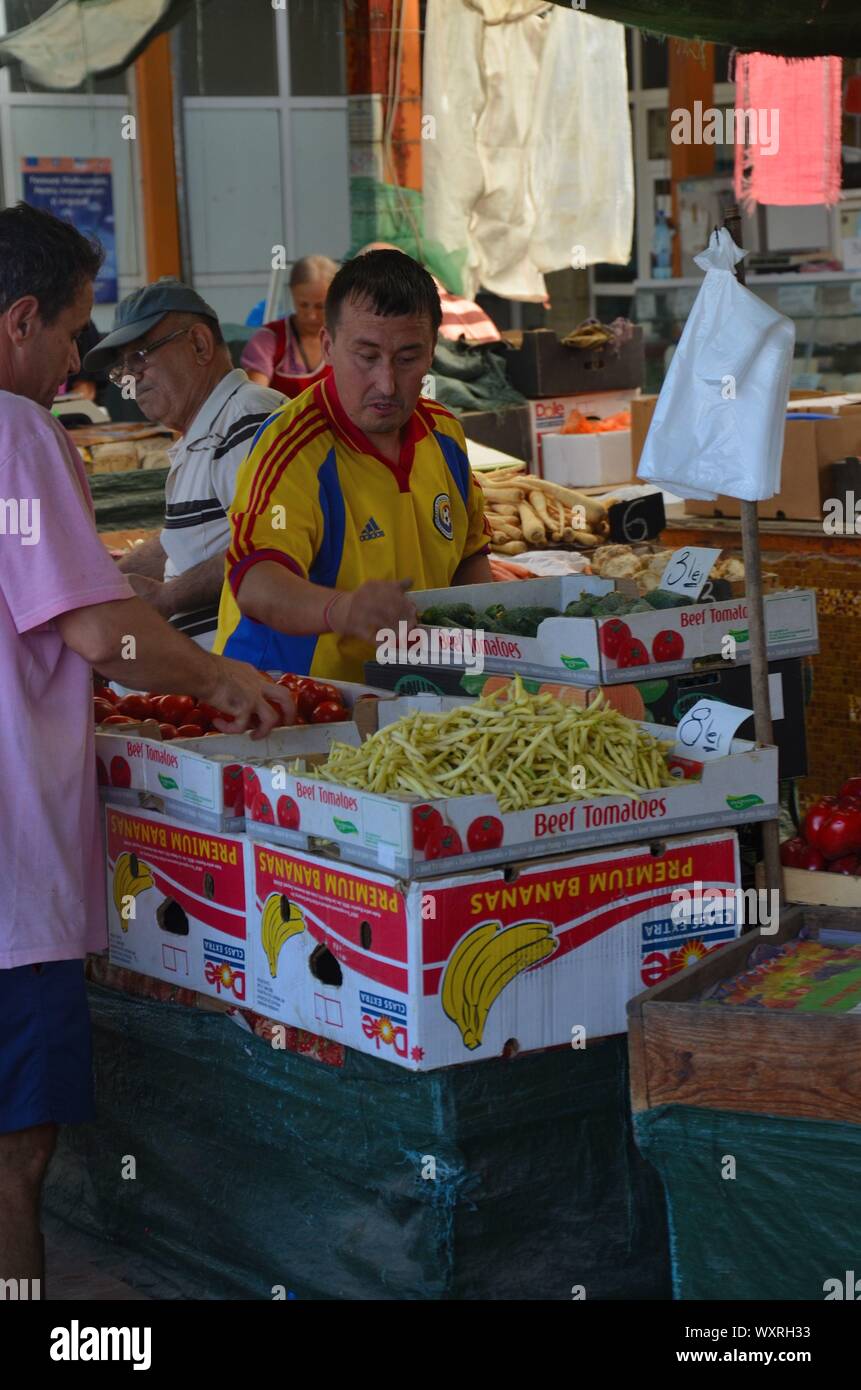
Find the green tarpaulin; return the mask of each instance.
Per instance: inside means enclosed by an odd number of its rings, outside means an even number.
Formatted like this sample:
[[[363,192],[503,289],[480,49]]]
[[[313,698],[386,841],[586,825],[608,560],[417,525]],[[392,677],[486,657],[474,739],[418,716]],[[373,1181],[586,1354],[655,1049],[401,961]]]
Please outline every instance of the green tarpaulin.
[[[92,1125],[64,1128],[48,1180],[45,1203],[53,1216],[138,1254],[146,1262],[149,1286],[161,1267],[165,1288],[181,1286],[185,1297],[271,1299],[276,1285],[301,1299],[395,1300],[518,1299],[571,1301],[573,1286],[582,1286],[587,1299],[656,1299],[669,1297],[669,1255],[661,1184],[634,1147],[628,1098],[626,1038],[421,1074],[345,1048],[342,1067],[274,1048],[221,1015],[94,987],[90,989],[99,1119]]]
[[[551,0],[563,8],[588,10],[591,15],[615,21],[659,35],[671,35],[682,39],[708,41],[748,51],[760,51],[788,56],[807,56],[829,54],[851,57],[861,56],[861,6],[857,0],[760,0],[755,5],[746,0],[587,0],[583,5],[574,0]]]
[[[682,1106],[663,1106],[635,1115],[634,1124],[638,1147],[663,1178],[669,1215],[674,1297],[687,1300],[824,1300],[846,1283],[847,1271],[855,1270],[861,1278],[861,1215],[857,1206],[861,1166],[861,1127],[834,1122],[727,1112]]]

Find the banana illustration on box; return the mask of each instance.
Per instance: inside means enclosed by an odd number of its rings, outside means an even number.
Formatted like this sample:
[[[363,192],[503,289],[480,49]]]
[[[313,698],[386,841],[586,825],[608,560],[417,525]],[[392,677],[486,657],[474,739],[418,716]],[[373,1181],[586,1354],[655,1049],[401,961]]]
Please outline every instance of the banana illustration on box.
[[[135,898],[142,892],[154,886],[154,879],[150,867],[133,853],[123,852],[117,858],[114,869],[113,882],[113,899],[122,930],[128,932],[129,916],[124,910],[125,901],[129,898]]]
[[[283,894],[272,893],[266,900],[263,907],[261,923],[261,940],[268,959],[271,977],[275,978],[277,974],[278,958],[285,943],[292,937],[305,931],[305,921],[299,907]]]
[[[495,1000],[506,986],[520,973],[548,957],[556,950],[558,943],[552,932],[552,924],[544,922],[525,922],[502,928],[500,923],[492,921],[475,928],[458,943],[446,966],[442,983],[441,999],[444,1012],[459,1028],[465,1046],[472,1051],[481,1044],[487,1016]]]

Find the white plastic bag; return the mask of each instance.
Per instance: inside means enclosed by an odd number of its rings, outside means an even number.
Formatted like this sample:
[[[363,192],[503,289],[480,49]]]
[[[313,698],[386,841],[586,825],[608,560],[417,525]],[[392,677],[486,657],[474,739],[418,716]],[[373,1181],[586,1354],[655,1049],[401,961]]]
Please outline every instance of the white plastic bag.
[[[638,476],[685,498],[712,500],[720,493],[746,500],[766,500],[780,490],[780,465],[795,337],[794,324],[738,283],[732,269],[743,254],[724,227],[713,234],[708,249],[694,259],[706,272],[665,379],[639,462]]]

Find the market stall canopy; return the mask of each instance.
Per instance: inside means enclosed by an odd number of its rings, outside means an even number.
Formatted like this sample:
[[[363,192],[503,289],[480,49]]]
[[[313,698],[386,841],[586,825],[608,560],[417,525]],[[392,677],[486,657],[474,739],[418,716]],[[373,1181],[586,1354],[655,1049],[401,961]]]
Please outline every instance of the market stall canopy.
[[[856,57],[861,51],[861,7],[856,0],[761,0],[755,7],[745,0],[654,0],[586,0],[585,6],[574,0],[551,0],[566,9],[587,9],[590,15],[615,21],[659,35],[712,42],[747,50],[799,57],[822,55]]]
[[[121,71],[132,63],[153,37],[177,24],[193,0],[59,0],[44,15],[22,28],[0,37],[0,66],[20,64],[25,81],[55,90],[73,90],[92,78]]]

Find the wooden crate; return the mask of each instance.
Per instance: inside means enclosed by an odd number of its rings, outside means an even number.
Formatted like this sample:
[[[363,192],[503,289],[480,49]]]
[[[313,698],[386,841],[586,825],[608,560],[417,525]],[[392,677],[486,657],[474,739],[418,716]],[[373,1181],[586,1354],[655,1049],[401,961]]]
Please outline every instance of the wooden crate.
[[[815,872],[794,868],[783,868],[783,880],[782,901],[792,904],[819,905],[841,908],[861,908],[861,877],[819,871]]]
[[[835,924],[836,909],[805,906],[790,907],[782,916],[778,932],[765,937],[759,929],[716,951],[696,965],[633,998],[628,1004],[632,1107],[635,1112],[669,1104],[780,1116],[793,1116],[861,1124],[861,1015],[803,1014],[764,1008],[708,1005],[698,997],[709,987],[744,970],[756,945],[785,942],[796,937],[804,924]],[[841,910],[840,923],[861,928],[861,911]]]

